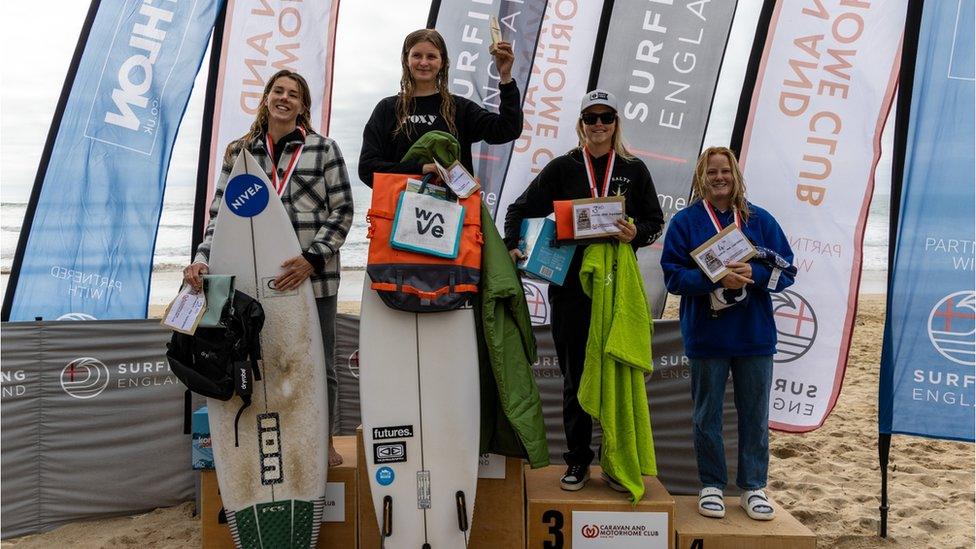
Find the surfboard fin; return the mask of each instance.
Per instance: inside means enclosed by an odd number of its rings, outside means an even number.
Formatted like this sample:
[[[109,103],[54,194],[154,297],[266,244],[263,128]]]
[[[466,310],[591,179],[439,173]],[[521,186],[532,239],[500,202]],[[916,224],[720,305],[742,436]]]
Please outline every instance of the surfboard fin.
[[[457,491],[455,497],[456,497],[456,501],[458,517],[458,528],[463,532],[467,532],[468,528],[468,523],[466,509],[465,495],[463,491]]]
[[[384,538],[392,536],[393,517],[392,496],[386,495],[383,499],[383,514],[382,537]]]

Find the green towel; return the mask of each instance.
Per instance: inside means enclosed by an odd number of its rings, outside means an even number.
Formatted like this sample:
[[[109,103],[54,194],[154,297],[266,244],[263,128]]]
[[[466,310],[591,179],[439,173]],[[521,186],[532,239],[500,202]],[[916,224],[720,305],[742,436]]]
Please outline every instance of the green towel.
[[[460,158],[460,147],[455,137],[446,132],[435,130],[424,134],[411,146],[402,159],[403,162],[412,162],[429,163],[435,160],[442,166],[446,168]]]
[[[592,300],[592,310],[583,373],[578,394],[582,408],[601,423],[603,434],[601,465],[604,471],[629,490],[635,504],[644,494],[643,475],[657,475],[644,375],[652,371],[651,344],[652,327],[641,274],[631,245],[612,243],[591,244],[585,249],[580,276],[583,288]]]

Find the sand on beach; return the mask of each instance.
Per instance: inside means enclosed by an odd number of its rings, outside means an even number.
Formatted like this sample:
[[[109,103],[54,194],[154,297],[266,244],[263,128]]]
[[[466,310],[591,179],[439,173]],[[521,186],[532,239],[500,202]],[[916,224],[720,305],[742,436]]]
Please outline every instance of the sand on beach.
[[[769,491],[772,497],[818,536],[819,547],[858,549],[878,547],[921,548],[970,548],[974,546],[974,481],[974,448],[973,444],[900,436],[893,437],[889,470],[889,538],[879,539],[880,474],[877,447],[877,388],[885,306],[883,295],[867,295],[860,298],[844,387],[835,409],[822,428],[803,435],[773,432],[772,436]],[[162,548],[200,547],[199,519],[193,516],[193,503],[185,503],[180,506],[155,510],[138,516],[71,524],[47,533],[7,541],[3,544],[22,549],[66,546],[85,548],[119,547]],[[358,302],[341,300],[340,310],[358,314]],[[664,318],[676,318],[676,307],[672,299]]]

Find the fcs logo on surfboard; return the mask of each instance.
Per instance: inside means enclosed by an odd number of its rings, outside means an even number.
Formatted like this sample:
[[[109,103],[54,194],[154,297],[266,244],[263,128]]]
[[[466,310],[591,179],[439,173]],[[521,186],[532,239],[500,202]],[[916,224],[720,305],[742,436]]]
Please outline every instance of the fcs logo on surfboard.
[[[234,214],[243,217],[253,217],[259,214],[267,207],[270,197],[270,193],[268,188],[261,179],[254,175],[248,174],[243,174],[235,177],[229,181],[226,187],[224,197],[226,204]]]

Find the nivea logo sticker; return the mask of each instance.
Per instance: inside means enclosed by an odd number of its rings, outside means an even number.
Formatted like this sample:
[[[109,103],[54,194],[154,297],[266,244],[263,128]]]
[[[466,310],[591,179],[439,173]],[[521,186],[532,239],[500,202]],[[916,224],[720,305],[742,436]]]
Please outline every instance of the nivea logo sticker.
[[[231,212],[242,217],[252,217],[261,213],[268,204],[270,196],[268,187],[259,177],[249,174],[243,174],[235,177],[228,182],[225,191],[225,201]]]
[[[393,483],[395,476],[393,469],[389,467],[384,466],[377,470],[376,475],[376,480],[379,485],[384,486],[388,486]]]

